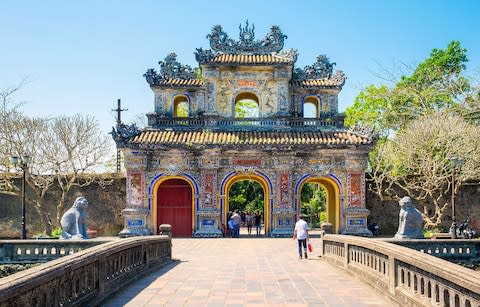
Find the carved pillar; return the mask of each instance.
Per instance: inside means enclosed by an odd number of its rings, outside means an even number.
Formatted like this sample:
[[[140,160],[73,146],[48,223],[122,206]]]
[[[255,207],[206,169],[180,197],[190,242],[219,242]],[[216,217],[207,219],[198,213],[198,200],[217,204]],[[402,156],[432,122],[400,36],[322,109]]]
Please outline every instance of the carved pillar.
[[[346,156],[347,180],[346,206],[344,214],[345,227],[342,232],[344,234],[366,236],[372,236],[372,234],[367,227],[367,218],[370,212],[365,205],[365,194],[366,190],[365,185],[365,171],[367,164],[367,154],[363,155],[350,155]]]
[[[161,116],[165,116],[166,112],[165,114],[166,103],[168,98],[167,94],[163,91],[155,91],[155,113],[156,113]]]
[[[119,234],[120,237],[126,237],[147,235],[151,234],[147,227],[147,219],[148,211],[144,200],[146,199],[145,182],[145,173],[144,166],[146,163],[145,155],[141,153],[135,153],[125,152],[125,163],[129,168],[127,169],[126,192],[126,208],[122,210],[122,214],[124,217],[124,229]]]
[[[206,97],[205,106],[205,115],[214,116],[218,114],[216,107],[217,99],[217,80],[219,76],[219,73],[217,69],[209,68],[205,68],[203,75],[205,82]]]
[[[277,170],[274,191],[275,199],[273,213],[273,217],[272,230],[271,237],[289,237],[292,235],[295,222],[296,211],[295,210],[293,201],[294,189],[292,171],[287,169]]]
[[[219,188],[218,179],[218,174],[219,160],[215,153],[211,152],[207,152],[203,156],[199,158],[200,170],[200,198],[199,207],[196,213],[197,228],[194,232],[194,237],[221,237],[222,235],[220,219],[220,211],[218,203],[217,205],[218,186]]]

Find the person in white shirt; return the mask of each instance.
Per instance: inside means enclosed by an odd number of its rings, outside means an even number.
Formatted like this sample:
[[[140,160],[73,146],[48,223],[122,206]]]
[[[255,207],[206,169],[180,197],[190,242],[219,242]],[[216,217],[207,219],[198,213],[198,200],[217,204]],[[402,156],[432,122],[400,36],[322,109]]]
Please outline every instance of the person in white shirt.
[[[309,240],[308,229],[308,224],[303,219],[302,213],[301,215],[300,213],[298,221],[296,222],[293,235],[293,239],[297,239],[298,243],[298,248],[299,258],[302,259],[302,245],[303,247],[304,252],[303,254],[306,260],[308,258],[307,249],[307,241]]]

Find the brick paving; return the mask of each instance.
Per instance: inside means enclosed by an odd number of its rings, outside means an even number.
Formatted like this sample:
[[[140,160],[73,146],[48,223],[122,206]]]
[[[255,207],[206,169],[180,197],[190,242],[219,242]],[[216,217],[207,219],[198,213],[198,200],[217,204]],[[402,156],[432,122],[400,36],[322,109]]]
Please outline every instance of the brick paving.
[[[174,262],[125,288],[104,305],[111,306],[274,306],[392,306],[391,302],[375,291],[346,273],[320,260],[314,249],[308,260],[298,260],[296,241],[288,239],[252,238],[226,239],[173,239],[173,254]],[[320,240],[312,237],[311,241],[314,246],[319,244]]]

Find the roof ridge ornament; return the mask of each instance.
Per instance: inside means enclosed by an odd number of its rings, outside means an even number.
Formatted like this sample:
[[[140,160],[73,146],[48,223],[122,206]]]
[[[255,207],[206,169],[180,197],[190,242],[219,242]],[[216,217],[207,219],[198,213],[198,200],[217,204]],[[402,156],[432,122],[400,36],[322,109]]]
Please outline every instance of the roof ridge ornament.
[[[326,55],[322,54],[317,56],[315,64],[305,66],[304,69],[296,68],[294,71],[294,79],[300,80],[311,79],[331,79],[333,71],[333,67],[337,64],[335,62],[331,63],[329,59]],[[334,77],[337,79],[345,76],[342,72],[337,71]]]
[[[212,28],[211,33],[206,36],[210,41],[210,47],[214,52],[232,54],[250,53],[253,54],[267,54],[279,52],[283,49],[284,41],[287,37],[287,36],[283,34],[278,26],[273,25],[263,40],[255,40],[255,26],[250,27],[247,19],[245,27],[239,26],[240,33],[239,34],[239,41],[236,41],[228,37],[228,33],[224,32],[221,25],[216,25]]]
[[[164,61],[159,61],[160,71],[159,75],[154,69],[148,69],[146,73],[143,75],[148,83],[152,86],[153,85],[158,85],[162,80],[179,78],[178,79],[190,80],[196,78],[194,70],[188,65],[184,65],[177,61],[177,55],[174,53],[170,53],[165,57]]]

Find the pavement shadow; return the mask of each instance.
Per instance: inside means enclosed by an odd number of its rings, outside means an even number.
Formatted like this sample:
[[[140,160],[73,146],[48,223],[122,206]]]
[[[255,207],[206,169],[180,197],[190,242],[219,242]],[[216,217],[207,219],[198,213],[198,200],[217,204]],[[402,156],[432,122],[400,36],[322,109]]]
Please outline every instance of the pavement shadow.
[[[119,290],[114,293],[100,304],[100,306],[124,306],[141,292],[149,285],[164,274],[175,267],[183,262],[188,262],[177,259],[172,259],[172,261],[165,265],[150,273],[131,282],[122,286]]]

